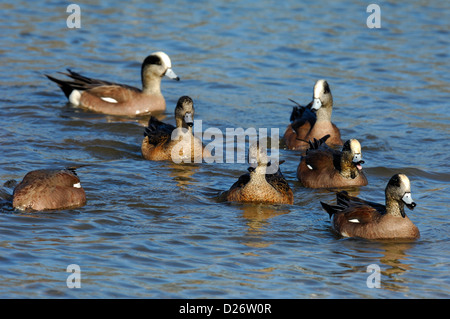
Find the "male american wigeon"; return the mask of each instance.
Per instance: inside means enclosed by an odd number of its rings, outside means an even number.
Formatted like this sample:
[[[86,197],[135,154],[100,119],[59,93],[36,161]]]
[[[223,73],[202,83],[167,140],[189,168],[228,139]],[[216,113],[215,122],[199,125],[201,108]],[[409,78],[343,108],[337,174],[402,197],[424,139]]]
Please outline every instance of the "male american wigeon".
[[[306,151],[306,155],[302,156],[297,169],[297,176],[299,180],[305,187],[314,188],[332,188],[358,186],[364,186],[368,184],[367,178],[363,172],[361,166],[364,162],[362,159],[361,146],[358,140],[352,139],[345,142],[341,151],[330,148],[326,143],[329,136],[328,134],[320,139],[309,142],[310,148]]]
[[[15,188],[13,194],[13,208],[21,210],[53,210],[75,208],[80,207],[86,204],[86,197],[84,189],[81,187],[80,180],[75,172],[75,168],[67,168],[65,169],[47,169],[35,170],[27,173],[23,179]]]
[[[274,173],[267,173],[269,166],[279,164],[270,162],[265,148],[261,147],[259,143],[255,143],[250,146],[248,155],[251,166],[248,168],[249,172],[239,177],[238,181],[233,184],[229,190],[224,193],[224,195],[228,201],[236,202],[249,203],[287,204],[293,204],[293,193],[278,166]]]
[[[179,77],[173,72],[170,57],[163,52],[155,52],[145,58],[142,64],[141,71],[142,89],[126,85],[85,77],[68,69],[68,73],[61,73],[68,76],[73,79],[68,81],[62,80],[46,75],[51,80],[57,83],[71,103],[74,105],[86,108],[96,112],[114,115],[119,115],[134,116],[140,114],[152,112],[163,111],[166,109],[166,103],[160,89],[162,76],[165,76],[178,81]]]
[[[318,80],[314,86],[313,101],[306,106],[296,105],[293,109],[290,119],[291,123],[287,128],[284,134],[283,139],[288,149],[295,150],[302,150],[308,147],[308,141],[314,139],[319,139],[325,135],[330,135],[328,142],[331,146],[341,145],[344,143],[341,139],[340,131],[335,124],[331,123],[331,119],[333,104],[333,100],[329,84],[324,80]]]
[[[385,190],[385,205],[366,201],[356,197],[351,197],[345,192],[341,192],[337,193],[337,205],[334,206],[321,202],[323,208],[329,213],[333,229],[342,236],[347,237],[358,237],[370,239],[415,239],[420,237],[420,233],[418,229],[406,215],[404,209],[405,204],[409,209],[413,209],[417,205],[412,201],[410,182],[406,175],[402,174],[396,174],[390,179]]]
[[[144,159],[157,161],[162,160],[171,160],[177,163],[184,162],[200,162],[203,157],[209,156],[209,152],[205,150],[201,140],[198,137],[194,136],[192,131],[194,123],[194,107],[193,100],[188,96],[182,96],[179,99],[175,108],[175,114],[176,126],[164,123],[152,116],[149,120],[148,125],[144,131],[144,138],[141,145],[141,151]]]

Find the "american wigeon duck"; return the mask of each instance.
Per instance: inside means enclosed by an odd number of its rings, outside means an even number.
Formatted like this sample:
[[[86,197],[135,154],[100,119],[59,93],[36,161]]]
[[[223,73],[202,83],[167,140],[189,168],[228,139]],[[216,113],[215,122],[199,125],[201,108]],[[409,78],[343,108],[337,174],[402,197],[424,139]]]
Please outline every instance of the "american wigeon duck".
[[[67,168],[65,169],[47,169],[35,170],[27,173],[23,179],[15,188],[13,192],[13,208],[21,210],[53,210],[75,208],[80,207],[86,204],[86,197],[84,189],[81,187],[80,180],[75,172],[75,168]]]
[[[364,186],[368,184],[367,178],[363,172],[361,166],[364,162],[362,159],[361,146],[358,140],[352,139],[345,142],[341,151],[330,148],[326,143],[329,136],[328,134],[320,139],[309,142],[310,147],[302,157],[297,169],[297,175],[298,179],[305,187],[314,188],[332,188],[358,186]]]
[[[249,161],[251,165],[248,169],[250,172],[240,176],[237,182],[234,183],[228,191],[224,192],[224,197],[229,201],[235,202],[250,203],[286,204],[293,204],[293,193],[287,182],[277,166],[275,173],[268,173],[267,171],[269,166],[279,164],[270,162],[265,148],[256,143],[251,145],[248,153]]]
[[[329,213],[333,229],[342,236],[347,237],[358,237],[370,239],[394,239],[398,238],[411,239],[415,239],[420,237],[420,233],[418,229],[406,215],[404,209],[405,204],[411,210],[417,205],[412,201],[410,182],[406,175],[402,174],[396,174],[390,179],[385,190],[385,205],[366,201],[359,198],[349,196],[346,191],[337,193],[337,205],[334,206],[321,202],[323,208]]]
[[[341,139],[340,131],[335,124],[331,123],[331,117],[333,105],[333,100],[329,85],[326,80],[318,80],[314,86],[313,101],[306,106],[296,105],[293,109],[290,119],[291,123],[287,128],[284,134],[283,139],[288,149],[295,150],[302,150],[308,147],[308,141],[314,139],[319,139],[325,135],[330,135],[328,142],[331,146],[341,145],[344,143]]]
[[[71,104],[89,109],[96,112],[114,115],[119,115],[134,116],[140,114],[166,110],[166,105],[165,100],[160,90],[161,80],[164,75],[170,78],[178,81],[179,77],[173,72],[170,57],[163,52],[155,52],[145,58],[142,64],[141,70],[142,90],[135,87],[86,77],[79,74],[68,69],[68,73],[61,73],[73,79],[73,81],[65,81],[46,75],[51,80],[57,83],[68,99]]]
[[[193,135],[192,131],[194,123],[194,107],[193,100],[188,96],[182,96],[179,99],[175,108],[175,114],[176,126],[164,123],[152,116],[149,120],[148,125],[144,130],[144,138],[141,145],[141,150],[143,157],[147,160],[159,161],[160,160],[171,160],[177,163],[184,162],[201,162],[201,158],[208,156],[209,152],[205,150],[201,140]]]

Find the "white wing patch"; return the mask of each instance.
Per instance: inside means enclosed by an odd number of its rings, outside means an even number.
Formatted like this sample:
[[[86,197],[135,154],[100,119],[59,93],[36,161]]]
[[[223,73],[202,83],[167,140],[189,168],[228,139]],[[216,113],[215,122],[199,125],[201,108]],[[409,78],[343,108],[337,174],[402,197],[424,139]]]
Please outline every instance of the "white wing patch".
[[[351,219],[347,221],[350,221],[348,222],[355,223],[359,223],[361,222],[357,219]]]
[[[101,99],[107,102],[112,103],[118,103],[118,101],[112,98],[108,97],[100,97]]]
[[[81,184],[79,183],[77,183],[72,185],[74,186],[72,187],[77,188],[81,188]]]

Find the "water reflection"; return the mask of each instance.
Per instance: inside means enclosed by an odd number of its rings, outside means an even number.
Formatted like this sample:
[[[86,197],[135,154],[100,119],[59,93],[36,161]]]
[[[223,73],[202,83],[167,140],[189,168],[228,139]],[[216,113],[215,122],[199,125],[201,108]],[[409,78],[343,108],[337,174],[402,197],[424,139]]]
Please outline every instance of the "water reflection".
[[[388,289],[394,291],[404,291],[408,289],[403,285],[404,281],[401,276],[406,272],[412,269],[412,265],[408,261],[412,255],[408,254],[408,251],[416,246],[417,242],[415,241],[395,241],[391,242],[381,243],[381,247],[384,251],[383,254],[384,256],[380,258],[380,264],[382,276],[382,284],[384,289]],[[391,280],[383,280],[384,276],[386,276]]]
[[[188,191],[191,186],[196,183],[196,179],[192,177],[200,169],[199,164],[177,164],[173,162],[168,161],[164,169],[168,169],[168,175],[176,181],[177,185],[180,189],[184,191]]]
[[[271,241],[266,241],[265,235],[267,234],[267,230],[270,229],[269,221],[271,218],[289,213],[290,209],[284,206],[257,204],[240,204],[239,208],[242,212],[242,217],[244,218],[246,226],[248,227],[245,236],[248,240],[243,243],[244,245],[255,248],[268,247],[274,243]],[[272,235],[266,237],[272,238]]]
[[[414,256],[408,252],[417,246],[417,240],[369,240],[353,238],[341,239],[341,243],[345,243],[352,251],[347,255],[352,258],[352,262],[345,265],[349,272],[354,272],[356,267],[358,272],[366,272],[366,267],[371,264],[375,264],[379,266],[381,271],[381,284],[383,289],[387,289],[393,291],[405,291],[406,287],[403,283],[407,281],[401,277],[414,268],[409,260]],[[354,266],[359,264],[362,266]]]

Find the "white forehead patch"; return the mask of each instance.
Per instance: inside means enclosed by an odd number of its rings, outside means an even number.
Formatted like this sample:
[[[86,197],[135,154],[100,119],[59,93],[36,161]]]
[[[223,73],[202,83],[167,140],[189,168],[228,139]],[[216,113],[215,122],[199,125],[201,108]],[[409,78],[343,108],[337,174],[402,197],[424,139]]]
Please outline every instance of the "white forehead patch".
[[[354,139],[351,139],[350,144],[350,148],[353,152],[354,153],[361,153],[361,146],[358,140]]]
[[[314,87],[314,98],[319,98],[322,94],[324,90],[324,86],[325,80],[322,79],[317,81]]]
[[[159,57],[161,57],[160,58],[165,66],[168,68],[170,68],[172,67],[170,58],[169,57],[167,54],[161,51],[159,51],[151,54],[151,55],[155,55]]]
[[[399,174],[400,182],[401,186],[402,184],[404,185],[406,190],[410,190],[410,181],[407,176],[403,174]]]

